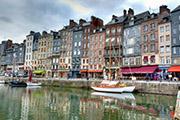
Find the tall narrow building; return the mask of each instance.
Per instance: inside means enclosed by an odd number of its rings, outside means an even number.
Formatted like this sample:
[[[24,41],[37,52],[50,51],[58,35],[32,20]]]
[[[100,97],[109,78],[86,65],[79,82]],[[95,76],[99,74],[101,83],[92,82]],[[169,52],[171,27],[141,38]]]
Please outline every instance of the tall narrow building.
[[[35,33],[34,31],[30,31],[30,34],[26,36],[26,43],[25,47],[26,45],[25,58],[24,69],[28,69],[29,67],[32,68],[32,63],[33,57],[32,59],[33,53],[33,47],[35,43],[36,45],[36,42],[39,36],[39,33]]]
[[[170,13],[170,9],[167,8],[167,6],[164,5],[160,6],[159,11],[158,30],[158,41],[159,45],[158,43],[159,51],[159,68],[162,70],[161,75],[164,80],[167,74],[167,70],[170,66],[172,62],[171,59],[172,58],[171,51],[172,53],[171,48],[171,28]]]
[[[82,19],[80,19],[79,22],[79,24],[74,27],[73,31],[73,35],[72,50],[72,64],[71,62],[72,66],[71,71],[70,70],[71,77],[76,78],[81,77],[80,69],[81,65],[82,49],[81,50],[82,45],[83,33],[83,26],[82,28],[83,23],[86,23],[86,21]]]
[[[177,6],[171,13],[171,35],[172,43],[171,41],[172,47],[172,64],[175,65],[180,64],[180,6]]]
[[[109,79],[117,79],[121,77],[120,67],[122,67],[122,55],[123,51],[122,47],[123,33],[123,24],[127,17],[127,14],[125,9],[122,16],[118,17],[114,15],[112,17],[111,21],[106,24],[105,26],[106,30],[106,34],[105,47],[105,53],[104,57],[105,59],[105,63],[106,77],[107,75]]]
[[[60,48],[60,72],[59,76],[62,78],[64,78],[71,77],[70,72],[71,67],[72,69],[71,65],[72,57],[72,50],[73,34],[73,29],[77,24],[78,23],[74,22],[74,20],[69,20],[69,25],[65,26],[64,28],[59,31],[60,37],[61,38],[60,45],[61,43]]]
[[[105,28],[103,27],[99,28],[97,28],[93,30],[93,32],[90,36],[89,48],[88,53],[88,58],[89,62],[88,65],[89,63],[88,70],[84,72],[88,72],[88,77],[93,78],[103,78],[103,69],[105,65],[104,55],[105,51],[104,53],[105,41]],[[85,61],[82,62],[85,63]]]
[[[123,41],[123,65],[122,72],[124,76],[130,76],[136,72],[141,72],[133,69],[137,68],[135,67],[140,67],[142,64],[142,59],[141,61],[142,56],[141,55],[141,23],[143,22],[144,18],[146,18],[148,17],[150,13],[147,11],[144,12],[136,15],[134,15],[134,13],[133,9],[130,8],[127,15],[128,17],[124,24]]]
[[[88,77],[88,75],[86,71],[86,70],[90,69],[88,68],[89,64],[88,54],[90,41],[90,36],[93,32],[94,29],[99,28],[103,26],[103,20],[94,16],[91,16],[91,20],[86,22],[82,24],[83,29],[81,30],[83,30],[82,39],[82,44],[81,48],[82,52],[81,63],[81,77],[86,78]],[[84,71],[85,69],[85,73]]]
[[[144,20],[141,25],[141,49],[142,57],[141,62],[142,60],[142,65],[145,66],[157,65],[159,60],[158,61],[159,56],[158,51],[158,14],[153,13],[151,14],[150,14],[144,18]]]
[[[46,70],[47,75],[49,75],[48,73],[52,72],[51,71],[51,64],[52,48],[53,36],[53,32],[48,33],[45,31],[43,31],[41,37],[39,39],[38,54],[38,69],[42,69]]]

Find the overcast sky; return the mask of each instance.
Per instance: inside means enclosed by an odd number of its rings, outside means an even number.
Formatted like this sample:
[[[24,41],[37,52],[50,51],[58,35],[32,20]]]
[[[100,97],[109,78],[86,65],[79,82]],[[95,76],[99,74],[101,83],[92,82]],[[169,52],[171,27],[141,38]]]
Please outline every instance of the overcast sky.
[[[159,5],[167,5],[171,10],[180,5],[180,0],[0,0],[0,42],[3,40],[11,39],[15,42],[21,43],[25,38],[28,33],[32,30],[41,32],[44,30],[48,31],[53,30],[58,30],[69,23],[69,19],[73,19],[77,21],[81,18],[88,20],[90,20],[90,16],[93,15],[103,19],[105,24],[110,20],[112,15],[114,14],[118,16],[122,15],[124,9],[133,8],[136,14],[148,10],[151,12],[158,12]]]

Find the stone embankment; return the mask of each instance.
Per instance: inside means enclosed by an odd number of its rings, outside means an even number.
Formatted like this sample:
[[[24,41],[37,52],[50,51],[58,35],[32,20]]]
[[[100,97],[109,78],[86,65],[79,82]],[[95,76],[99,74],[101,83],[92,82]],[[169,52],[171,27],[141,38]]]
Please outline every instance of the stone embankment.
[[[124,83],[128,85],[135,85],[136,87],[136,91],[142,93],[158,94],[175,95],[176,95],[178,91],[180,88],[180,82],[176,81],[177,82],[161,81],[150,81],[140,80],[136,81],[128,80],[121,80],[120,82]],[[91,85],[95,85],[99,84],[102,80],[94,79],[88,79],[90,80],[84,79],[68,79],[50,78],[33,78],[33,81],[38,81],[42,83],[42,85],[47,86],[67,87],[84,88],[90,88]],[[0,77],[0,80],[10,81],[14,78],[6,77]],[[21,78],[20,80],[26,81],[29,79],[27,78]]]

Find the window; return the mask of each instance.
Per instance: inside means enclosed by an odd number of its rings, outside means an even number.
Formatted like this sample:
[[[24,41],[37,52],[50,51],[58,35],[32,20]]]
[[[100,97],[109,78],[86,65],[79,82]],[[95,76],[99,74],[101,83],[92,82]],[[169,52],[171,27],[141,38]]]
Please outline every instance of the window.
[[[99,51],[99,55],[102,55],[102,51]]]
[[[132,48],[128,48],[127,50],[127,54],[133,54],[134,53],[134,49]]]
[[[124,65],[128,65],[128,60],[129,62],[128,58],[124,58]]]
[[[176,38],[173,38],[173,44],[176,44]]]
[[[75,42],[74,44],[75,48],[77,46],[77,42]]]
[[[144,45],[144,52],[145,54],[148,50],[147,45]]]
[[[130,21],[129,24],[129,26],[134,25],[134,21]],[[131,19],[132,19],[132,18],[131,17]]]
[[[151,26],[151,29],[155,29],[155,23],[153,23],[149,26]]]
[[[164,53],[164,46],[160,46],[160,53]]]
[[[151,63],[155,63],[155,56],[154,55],[150,57],[150,59]]]
[[[169,53],[170,51],[170,46],[168,44],[166,47],[166,52]]]
[[[176,29],[174,27],[173,31],[173,34],[176,34]]]
[[[115,33],[115,28],[112,28],[112,31],[111,31],[114,36]]]
[[[136,39],[133,38],[129,39],[127,44],[130,45],[134,45],[135,44],[135,40]]]
[[[147,41],[148,37],[148,35],[144,35],[144,41]]]
[[[151,44],[150,48],[151,47],[150,49],[152,53],[153,52],[155,51],[155,44]]]
[[[173,54],[176,54],[176,47],[173,47]]]
[[[143,60],[144,64],[147,64],[148,62],[148,56],[144,56]]]
[[[79,40],[79,46],[81,46],[81,42]]]
[[[78,55],[80,55],[80,50],[78,50]]]
[[[170,35],[166,35],[166,41],[170,41]]]
[[[139,58],[136,58],[136,65],[141,65],[141,58],[137,57]]]
[[[134,65],[135,63],[134,58],[130,58],[130,65]]]
[[[121,33],[119,32],[121,32],[121,28],[119,28],[121,27],[117,28],[117,32]]]
[[[164,42],[164,36],[160,36],[160,42]]]
[[[76,55],[76,50],[74,50],[74,55]]]
[[[170,56],[166,56],[166,64],[170,64]]]
[[[160,32],[163,33],[164,31],[164,27],[162,27],[164,26],[160,27]]]
[[[165,26],[166,32],[170,30],[169,27],[169,25],[167,25]]]
[[[107,36],[108,34],[109,36],[110,31],[108,28],[106,31]]]
[[[151,40],[155,40],[155,34],[151,34],[150,37]]]
[[[143,27],[144,31],[144,32],[148,31],[148,25],[144,25],[144,29]]]
[[[160,60],[161,64],[164,64],[165,60],[164,62],[164,57],[160,57]]]

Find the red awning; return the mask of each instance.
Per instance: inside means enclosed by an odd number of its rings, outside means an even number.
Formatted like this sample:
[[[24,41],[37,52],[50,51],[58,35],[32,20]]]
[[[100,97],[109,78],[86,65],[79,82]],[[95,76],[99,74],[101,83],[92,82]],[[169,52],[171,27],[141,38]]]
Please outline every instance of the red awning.
[[[85,72],[94,73],[100,73],[104,71],[102,70],[80,70],[81,73],[87,73]]]
[[[104,71],[102,70],[88,70],[88,72],[94,73],[92,72],[96,73],[100,73]]]
[[[155,71],[158,67],[157,65],[152,65],[154,66],[149,66],[135,67],[130,67],[122,68],[121,72],[124,74],[130,74],[133,73],[131,74],[137,73],[135,74],[146,73],[154,73]]]
[[[88,71],[86,70],[80,70],[81,73],[86,73]]]
[[[173,66],[169,68],[168,71],[169,72],[180,72],[180,66]]]

